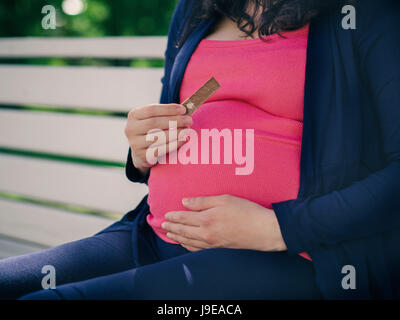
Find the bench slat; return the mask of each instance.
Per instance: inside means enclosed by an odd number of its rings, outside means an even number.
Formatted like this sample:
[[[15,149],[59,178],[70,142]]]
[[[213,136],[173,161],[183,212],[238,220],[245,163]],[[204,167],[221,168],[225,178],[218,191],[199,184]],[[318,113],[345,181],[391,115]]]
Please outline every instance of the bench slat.
[[[81,38],[47,38],[35,37],[13,38],[0,39],[0,57],[54,57],[79,58],[83,57],[129,59],[130,58],[163,58],[165,49],[167,44],[167,38],[162,36],[156,36],[152,37],[123,37]]]
[[[64,211],[31,204],[4,200],[0,199],[0,234],[46,246],[55,246],[67,242],[76,240],[93,235],[114,222],[113,220],[104,218],[80,214],[71,213]]]
[[[46,248],[38,245],[27,243],[12,239],[11,238],[3,237],[0,234],[0,259],[8,258],[9,257],[21,255],[29,253],[36,252],[42,250]]]
[[[125,213],[129,211],[135,207],[147,192],[147,186],[133,183],[126,178],[122,168],[99,167],[54,161],[0,154],[0,191],[4,191],[33,197],[35,198],[82,206],[90,208],[112,212]]]
[[[158,68],[97,67],[74,67],[29,66],[13,65],[0,65],[0,103],[14,105],[36,105],[104,110],[123,112],[131,110],[135,106],[158,103],[161,92],[161,79],[164,69]]]
[[[126,119],[118,117],[112,117],[94,116],[56,113],[29,112],[12,110],[0,109],[0,146],[17,149],[22,149],[88,158],[120,162],[125,163],[129,145],[124,133]]]

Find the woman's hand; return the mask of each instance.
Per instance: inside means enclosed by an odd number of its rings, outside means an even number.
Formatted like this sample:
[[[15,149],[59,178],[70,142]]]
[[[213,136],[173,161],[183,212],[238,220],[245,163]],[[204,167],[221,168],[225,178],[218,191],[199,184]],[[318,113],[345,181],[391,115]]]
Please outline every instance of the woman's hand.
[[[192,123],[191,117],[184,115],[187,109],[183,106],[178,104],[155,104],[137,107],[129,112],[125,130],[125,134],[128,139],[131,150],[132,159],[134,166],[144,173],[154,164],[149,163],[146,158],[147,151],[150,146],[155,148],[154,153],[158,159],[166,154],[158,154],[159,147],[165,145],[166,153],[174,151],[186,142],[184,141],[176,141],[181,131],[185,128],[189,127]],[[152,141],[146,141],[146,135],[153,129],[158,129],[164,131],[166,135],[166,143],[158,144]],[[177,121],[177,133],[172,134],[172,139],[170,138],[169,121]]]
[[[195,251],[208,248],[225,248],[248,249],[264,251],[283,251],[287,249],[280,230],[274,211],[263,207],[253,202],[240,198],[229,195],[216,196],[189,198],[183,199],[182,204],[191,211],[168,212],[165,217],[167,221],[162,224],[163,229],[168,231],[167,235],[170,239],[179,243],[189,251]]]

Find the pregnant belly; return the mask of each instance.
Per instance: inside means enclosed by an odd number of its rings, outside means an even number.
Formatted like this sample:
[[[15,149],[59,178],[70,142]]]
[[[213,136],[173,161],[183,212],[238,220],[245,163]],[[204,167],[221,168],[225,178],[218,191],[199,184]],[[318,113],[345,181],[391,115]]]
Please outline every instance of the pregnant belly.
[[[249,200],[271,209],[273,203],[297,198],[300,176],[300,159],[302,126],[301,122],[279,118],[267,114],[263,111],[239,102],[230,102],[229,104],[211,103],[202,106],[193,116],[193,122],[192,129],[197,131],[199,139],[201,139],[200,130],[206,128],[216,128],[220,130],[227,128],[254,128],[254,164],[251,174],[245,175],[236,175],[236,169],[246,164],[239,165],[233,161],[231,164],[224,163],[224,145],[221,139],[220,158],[222,163],[216,164],[194,164],[168,163],[168,156],[166,164],[157,164],[151,170],[148,182],[149,189],[148,202],[150,209],[150,213],[147,217],[147,221],[157,235],[167,242],[177,243],[167,237],[165,232],[161,227],[165,214],[170,211],[183,211],[187,210],[181,203],[183,197],[209,196],[214,195],[229,194]],[[247,142],[243,131],[242,148],[244,156]],[[199,149],[199,160],[204,150]],[[229,107],[229,118],[227,114],[226,107]],[[202,145],[199,140],[198,145]]]

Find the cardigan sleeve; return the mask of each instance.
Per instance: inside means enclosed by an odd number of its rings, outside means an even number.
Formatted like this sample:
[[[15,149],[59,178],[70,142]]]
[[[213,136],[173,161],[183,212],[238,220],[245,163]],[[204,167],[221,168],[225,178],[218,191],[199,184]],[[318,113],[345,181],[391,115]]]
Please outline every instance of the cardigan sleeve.
[[[189,1],[185,0],[180,0],[177,5],[174,12],[170,25],[168,35],[167,47],[164,55],[165,59],[164,73],[161,79],[162,87],[159,103],[164,104],[168,103],[168,85],[173,64],[176,55],[178,50],[175,45],[182,27],[182,21],[184,21],[184,16],[187,11]],[[133,165],[131,154],[131,149],[129,148],[125,169],[125,173],[128,179],[133,182],[143,183],[147,184],[151,168],[145,175]]]
[[[362,30],[357,33],[356,38],[363,74],[368,81],[371,93],[373,98],[381,134],[382,147],[386,163],[384,168],[367,176],[364,180],[354,182],[349,186],[322,196],[312,196],[301,199],[290,200],[272,204],[275,212],[285,241],[289,252],[293,254],[305,251],[309,252],[320,247],[369,236],[389,230],[400,223],[400,2],[392,0],[375,1],[380,6],[372,10],[370,21],[360,20]]]

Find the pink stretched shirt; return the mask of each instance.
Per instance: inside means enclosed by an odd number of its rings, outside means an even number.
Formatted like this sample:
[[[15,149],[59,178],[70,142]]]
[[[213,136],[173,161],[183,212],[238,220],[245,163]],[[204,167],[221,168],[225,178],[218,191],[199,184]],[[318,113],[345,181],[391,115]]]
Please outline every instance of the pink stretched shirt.
[[[297,198],[300,178],[300,159],[303,118],[304,90],[308,29],[308,25],[300,29],[282,33],[284,39],[278,35],[265,36],[270,41],[264,42],[260,39],[225,41],[202,39],[188,63],[181,86],[180,95],[180,102],[184,101],[212,76],[220,83],[221,88],[192,115],[193,123],[191,127],[198,135],[198,163],[183,164],[178,160],[176,164],[170,163],[169,159],[179,154],[166,156],[166,164],[157,164],[151,170],[148,182],[149,190],[148,202],[151,212],[147,217],[147,222],[159,237],[170,243],[177,243],[167,237],[161,225],[165,220],[164,215],[170,211],[188,211],[181,203],[183,197],[190,197],[229,194],[250,200],[272,210],[272,203]],[[235,147],[231,147],[232,163],[224,163],[224,139],[221,138],[220,163],[204,164],[201,155],[201,129],[229,129],[234,138],[234,129],[241,129],[242,135],[241,143],[242,155],[246,156],[246,129],[254,129],[254,165],[251,173],[239,176],[235,170],[246,165],[235,162]],[[212,155],[212,144],[210,139],[208,152]],[[310,259],[304,252],[303,257]]]

